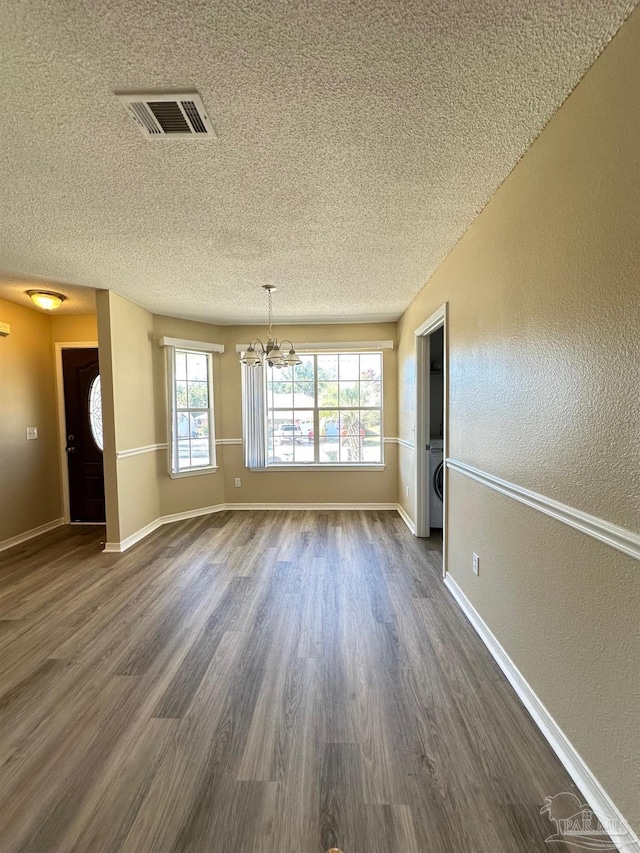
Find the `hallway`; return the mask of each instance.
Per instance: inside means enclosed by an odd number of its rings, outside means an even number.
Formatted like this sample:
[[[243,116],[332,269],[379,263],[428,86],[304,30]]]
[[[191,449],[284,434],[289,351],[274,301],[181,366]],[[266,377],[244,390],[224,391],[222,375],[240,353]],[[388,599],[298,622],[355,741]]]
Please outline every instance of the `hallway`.
[[[336,845],[346,853],[530,853],[549,849],[544,840],[555,828],[540,811],[546,796],[576,789],[441,581],[440,540],[415,540],[395,512],[247,512],[221,513],[166,526],[123,555],[101,553],[102,528],[63,528],[0,555],[0,834],[3,853],[107,853],[212,853],[318,853]]]

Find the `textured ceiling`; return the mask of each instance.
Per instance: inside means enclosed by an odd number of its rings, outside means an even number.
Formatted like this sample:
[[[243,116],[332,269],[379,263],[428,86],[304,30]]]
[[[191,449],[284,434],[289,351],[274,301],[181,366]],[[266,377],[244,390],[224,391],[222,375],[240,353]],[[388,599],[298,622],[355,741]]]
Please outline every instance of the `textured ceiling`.
[[[95,291],[91,288],[29,277],[19,277],[0,273],[0,298],[6,299],[40,312],[49,313],[43,309],[37,308],[27,294],[27,290],[39,290],[51,291],[65,295],[66,299],[55,311],[55,315],[66,314],[95,314],[96,310]]]
[[[280,286],[274,299],[276,320],[383,319],[398,317],[633,8],[631,0],[377,0],[366,2],[261,2],[186,0],[0,0],[0,68],[3,84],[0,118],[0,271],[112,290],[155,312],[219,322],[263,320],[267,308],[259,285],[269,282]],[[182,87],[199,90],[216,129],[217,140],[146,141],[112,92]]]

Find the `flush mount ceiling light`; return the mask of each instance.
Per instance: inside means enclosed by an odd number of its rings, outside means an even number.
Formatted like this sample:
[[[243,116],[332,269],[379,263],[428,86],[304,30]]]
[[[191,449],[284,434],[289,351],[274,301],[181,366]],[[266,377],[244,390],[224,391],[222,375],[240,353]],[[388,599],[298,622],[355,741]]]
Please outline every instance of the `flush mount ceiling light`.
[[[37,307],[47,310],[53,310],[59,307],[66,298],[64,295],[50,291],[36,290],[28,290],[27,293],[35,304]]]
[[[301,360],[296,353],[292,341],[284,340],[279,344],[277,338],[273,335],[272,326],[272,294],[277,288],[273,285],[262,285],[268,296],[269,326],[266,345],[258,338],[252,339],[246,352],[241,355],[240,362],[248,366],[262,366],[265,360],[270,367],[280,368],[301,364]],[[285,354],[282,349],[285,344],[289,344],[289,351]]]

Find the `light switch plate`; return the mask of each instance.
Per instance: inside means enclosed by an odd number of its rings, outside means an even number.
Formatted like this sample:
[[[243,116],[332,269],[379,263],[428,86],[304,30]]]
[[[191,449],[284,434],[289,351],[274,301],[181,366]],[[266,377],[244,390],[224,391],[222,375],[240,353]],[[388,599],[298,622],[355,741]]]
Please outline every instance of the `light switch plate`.
[[[0,321],[0,336],[8,336],[10,333],[10,324],[5,322]]]
[[[479,556],[475,553],[473,553],[473,570],[474,574],[479,575]]]
[[[38,427],[27,427],[26,430],[26,436],[27,440],[34,440],[38,438]]]

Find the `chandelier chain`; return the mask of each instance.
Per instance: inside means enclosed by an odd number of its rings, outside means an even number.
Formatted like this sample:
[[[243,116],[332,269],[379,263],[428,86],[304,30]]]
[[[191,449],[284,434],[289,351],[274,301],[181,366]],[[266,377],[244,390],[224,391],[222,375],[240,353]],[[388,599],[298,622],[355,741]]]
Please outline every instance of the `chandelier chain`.
[[[263,290],[267,290],[268,300],[268,311],[269,327],[266,345],[258,338],[251,339],[247,350],[240,356],[240,362],[249,367],[261,367],[266,362],[269,367],[283,368],[288,367],[292,368],[302,363],[295,350],[293,344],[290,340],[284,340],[280,345],[273,332],[272,291],[276,289],[274,285],[263,285]],[[281,349],[285,344],[289,344],[289,350],[285,354]]]

